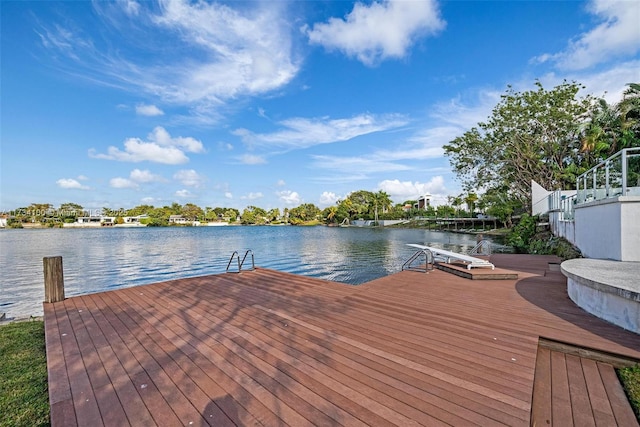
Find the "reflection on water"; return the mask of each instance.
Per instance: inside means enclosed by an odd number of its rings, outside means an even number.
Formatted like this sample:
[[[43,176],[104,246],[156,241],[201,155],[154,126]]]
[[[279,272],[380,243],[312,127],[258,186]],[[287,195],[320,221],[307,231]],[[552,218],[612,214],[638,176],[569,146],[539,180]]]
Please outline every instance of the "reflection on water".
[[[247,249],[253,250],[257,266],[351,284],[360,284],[401,270],[401,266],[415,250],[405,245],[409,243],[419,243],[455,251],[468,251],[476,244],[475,236],[424,230],[402,229],[320,227],[231,227],[58,229],[28,230],[4,230],[0,232],[0,312],[6,312],[8,317],[42,314],[42,302],[44,298],[42,258],[50,256],[62,256],[64,265],[65,295],[69,296],[162,281],[171,279],[220,273],[224,272],[232,252],[237,250],[242,256]]]

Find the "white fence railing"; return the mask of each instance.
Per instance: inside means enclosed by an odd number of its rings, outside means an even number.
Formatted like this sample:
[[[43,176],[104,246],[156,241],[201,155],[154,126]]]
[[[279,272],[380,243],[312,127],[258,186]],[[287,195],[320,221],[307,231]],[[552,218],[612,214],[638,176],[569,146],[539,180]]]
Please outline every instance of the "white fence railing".
[[[621,196],[629,196],[633,195],[640,196],[640,148],[628,148],[620,151],[581,175],[577,179],[577,195],[576,204]]]

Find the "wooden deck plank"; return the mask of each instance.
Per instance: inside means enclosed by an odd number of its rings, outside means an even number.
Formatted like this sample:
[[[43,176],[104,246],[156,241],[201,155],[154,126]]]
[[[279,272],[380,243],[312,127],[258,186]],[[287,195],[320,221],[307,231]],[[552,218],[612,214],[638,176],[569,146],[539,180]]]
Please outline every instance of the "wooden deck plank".
[[[531,417],[531,425],[535,426],[552,425],[554,422],[552,415],[552,395],[551,386],[552,382],[551,367],[551,352],[548,348],[539,347],[537,352],[535,376],[534,378]]]
[[[569,381],[569,387],[574,424],[586,427],[595,426],[595,419],[593,413],[593,409],[590,404],[587,388],[580,358],[572,355],[565,355],[567,370]]]
[[[629,403],[623,388],[622,387],[612,366],[604,363],[597,363],[598,369],[603,382],[616,422],[618,426],[627,426],[631,427],[640,425]]]
[[[50,372],[60,383],[51,389],[53,423],[77,413],[79,425],[90,425],[97,418],[98,424],[165,425],[194,423],[200,425],[527,425],[540,399],[548,403],[543,419],[588,422],[579,418],[589,412],[592,423],[628,422],[630,408],[617,400],[620,391],[610,384],[614,371],[552,351],[542,357],[537,344],[540,336],[639,358],[640,350],[637,337],[585,313],[568,300],[564,278],[547,270],[554,257],[500,256],[492,260],[498,267],[519,271],[519,280],[470,281],[438,270],[427,274],[402,272],[356,287],[264,269],[241,273],[191,278],[83,296],[45,306],[47,344],[61,356],[51,359]],[[546,370],[551,380],[544,391],[538,390],[538,371]],[[555,402],[574,404],[573,412]]]
[[[551,351],[551,363],[552,401],[552,420],[556,426],[571,425],[573,422],[573,416],[569,386],[569,381],[567,371],[565,354],[559,352]]]
[[[615,418],[613,414],[611,406],[608,399],[604,385],[595,361],[581,357],[581,362],[584,376],[587,387],[590,404],[592,408],[596,425],[601,426],[615,425]]]
[[[263,332],[268,334],[276,329],[289,332],[295,330],[294,325],[287,325],[283,327],[282,322],[273,321],[261,329]],[[260,312],[250,313],[247,321],[243,320],[240,326],[244,329],[248,328],[251,322],[260,317]],[[336,360],[338,347],[329,345],[326,350],[332,352],[332,360]],[[304,342],[300,341],[303,345],[308,347],[310,346],[309,341],[314,340],[314,338],[322,338],[322,335],[319,334],[314,337],[305,337]],[[415,382],[418,373],[414,371],[409,371],[410,378],[407,382]],[[293,338],[290,334],[284,333],[288,336],[282,342],[287,344],[288,346]],[[464,408],[456,407],[453,413],[464,412]],[[317,359],[323,360],[326,359],[323,352]],[[190,329],[198,327],[196,322],[195,324],[189,327]],[[254,334],[258,335],[261,332],[252,331],[252,335]],[[340,366],[332,365],[332,369],[340,368]],[[389,367],[388,366],[380,370],[388,371]],[[498,416],[498,418],[504,418],[504,413],[502,416]],[[365,369],[360,365],[359,370]],[[241,333],[236,333],[233,335],[241,335]],[[158,294],[158,298],[162,298],[162,296]],[[236,319],[240,316],[236,313]],[[433,385],[427,388],[432,389]],[[258,328],[261,326],[258,322]],[[266,317],[264,321],[268,321]],[[196,321],[199,322],[200,318]],[[358,369],[357,365],[355,368]],[[349,363],[350,361],[345,362]]]

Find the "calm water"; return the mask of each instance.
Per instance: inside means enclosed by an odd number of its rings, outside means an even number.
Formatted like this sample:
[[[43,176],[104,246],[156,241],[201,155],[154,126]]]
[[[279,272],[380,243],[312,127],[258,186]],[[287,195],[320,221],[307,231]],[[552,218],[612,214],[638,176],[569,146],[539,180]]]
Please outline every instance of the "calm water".
[[[415,252],[405,243],[419,243],[455,251],[468,251],[476,244],[475,236],[423,230],[373,228],[235,226],[221,227],[138,228],[3,230],[0,233],[0,312],[6,312],[8,317],[41,315],[44,296],[42,258],[50,256],[63,256],[63,262],[66,296],[133,286],[178,278],[223,273],[231,255],[236,249],[242,256],[247,249],[253,250],[257,266],[356,285],[400,271],[403,263]]]

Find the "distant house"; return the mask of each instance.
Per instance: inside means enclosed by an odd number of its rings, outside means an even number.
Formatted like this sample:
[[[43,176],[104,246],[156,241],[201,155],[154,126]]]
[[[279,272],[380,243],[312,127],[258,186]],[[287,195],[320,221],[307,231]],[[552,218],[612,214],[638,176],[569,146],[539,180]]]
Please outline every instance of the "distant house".
[[[0,217],[0,228],[5,228],[7,227],[8,217],[9,216],[3,215],[1,216]]]
[[[414,208],[417,209],[427,210],[431,205],[431,201],[432,197],[430,194],[426,194],[419,197],[418,197],[417,201],[414,205]]]
[[[66,223],[62,225],[65,227],[90,227],[113,226],[116,221],[116,217],[104,216],[98,216],[96,215],[94,216],[78,217],[75,223]]]
[[[123,220],[125,224],[140,224],[142,219],[146,219],[150,217],[149,216],[145,214],[141,214],[143,215],[133,216],[129,216],[123,217]]]
[[[176,224],[187,224],[191,222],[188,219],[181,215],[170,215],[169,219],[169,223]]]

